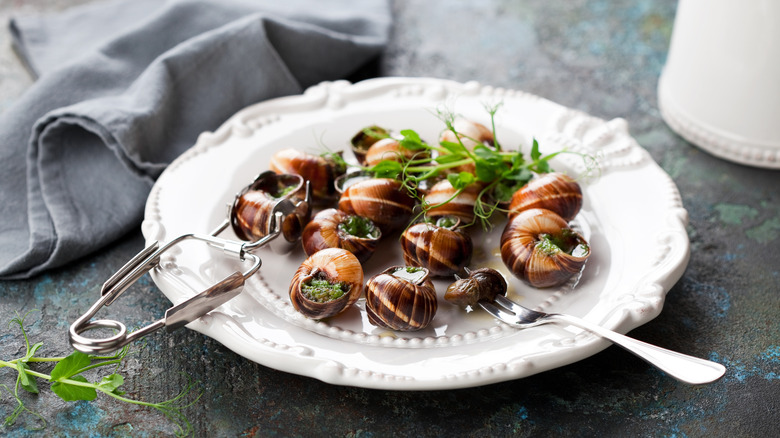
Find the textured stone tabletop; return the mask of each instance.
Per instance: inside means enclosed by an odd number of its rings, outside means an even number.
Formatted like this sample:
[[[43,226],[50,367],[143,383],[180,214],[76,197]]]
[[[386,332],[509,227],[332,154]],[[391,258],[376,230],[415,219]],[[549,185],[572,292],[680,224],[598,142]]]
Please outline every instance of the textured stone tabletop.
[[[676,183],[690,218],[691,259],[683,277],[668,293],[662,315],[629,333],[640,340],[723,363],[729,370],[717,383],[694,387],[679,383],[614,345],[586,360],[519,380],[475,388],[441,391],[399,392],[335,386],[262,366],[240,357],[217,342],[191,330],[155,334],[132,346],[121,368],[128,396],[157,402],[173,397],[192,380],[202,397],[184,411],[197,436],[532,436],[775,437],[780,425],[780,172],[743,166],[715,158],[677,136],[661,119],[656,99],[658,78],[665,61],[676,8],[675,0],[489,1],[400,0],[393,2],[395,26],[386,54],[351,80],[374,76],[420,76],[469,81],[526,91],[604,119],[626,118],[632,134]],[[0,359],[12,359],[24,353],[24,339],[7,320],[36,308],[26,319],[31,342],[44,341],[41,355],[68,355],[67,326],[97,298],[100,284],[144,246],[140,228],[109,248],[63,268],[23,281],[0,281]],[[172,422],[157,411],[100,396],[93,402],[63,402],[42,385],[40,395],[20,394],[26,406],[46,420],[44,431],[29,430],[42,424],[32,413],[22,413],[13,425],[0,426],[0,436],[168,436],[176,432]],[[33,82],[10,47],[6,21],[13,15],[52,12],[80,3],[45,0],[3,0],[0,4],[0,111],[5,111]],[[139,327],[160,317],[170,304],[147,276],[108,310],[106,315]],[[17,374],[0,368],[0,417],[7,417],[17,405],[10,392]]]

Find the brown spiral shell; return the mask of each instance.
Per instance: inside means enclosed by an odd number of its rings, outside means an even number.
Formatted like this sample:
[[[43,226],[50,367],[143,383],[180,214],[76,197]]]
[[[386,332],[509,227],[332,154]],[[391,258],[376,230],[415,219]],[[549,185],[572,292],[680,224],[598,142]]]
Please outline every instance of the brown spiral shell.
[[[389,135],[389,130],[375,125],[371,125],[356,133],[351,140],[351,147],[354,155],[360,165],[365,165],[366,161],[366,155],[368,150],[373,144]]]
[[[454,218],[452,225],[443,225],[441,220],[435,223],[427,222],[419,222],[406,229],[402,235],[401,240],[404,262],[411,266],[420,266],[428,269],[431,275],[435,277],[445,277],[464,272],[464,268],[470,263],[473,251],[473,245],[471,237],[459,227],[460,219]]]
[[[239,239],[247,241],[255,241],[266,236],[270,233],[272,211],[277,202],[281,199],[288,198],[299,205],[293,212],[285,217],[282,222],[282,236],[289,242],[296,242],[301,236],[302,231],[310,216],[310,209],[308,203],[300,201],[305,200],[305,182],[301,176],[292,174],[279,174],[269,171],[258,176],[252,184],[245,188],[236,196],[230,211],[231,228]]]
[[[400,331],[414,331],[427,327],[433,319],[437,310],[437,299],[434,285],[428,277],[430,273],[424,268],[414,268],[399,266],[394,266],[370,278],[366,284],[366,311],[369,321],[374,325]],[[407,270],[415,270],[415,273],[407,274]]]
[[[502,234],[500,242],[502,260],[514,275],[526,281],[531,285],[540,288],[556,286],[562,284],[574,275],[580,272],[590,253],[590,248],[584,238],[569,227],[567,222],[557,214],[549,210],[541,209],[531,209],[522,211],[509,220]],[[548,238],[552,238],[553,245]]]
[[[447,289],[444,296],[445,300],[461,307],[473,307],[481,300],[493,301],[497,295],[505,295],[507,290],[507,283],[503,276],[497,270],[490,268],[481,268],[474,271],[468,271],[468,277],[456,280]]]
[[[453,129],[457,132],[457,136],[452,130],[446,130],[442,132],[439,138],[440,142],[447,142],[456,143],[460,140],[465,147],[472,151],[475,146],[482,144],[489,146],[493,146],[494,142],[494,136],[491,130],[482,124],[474,121],[462,118],[458,118],[453,123]],[[453,168],[449,172],[475,172],[475,167],[473,163],[463,165]]]
[[[534,178],[514,193],[509,205],[510,217],[524,210],[535,208],[541,208],[553,211],[567,221],[571,221],[578,213],[582,207],[583,197],[580,185],[570,177],[561,173],[547,173]]]
[[[389,233],[406,225],[411,218],[416,202],[403,187],[400,181],[386,178],[366,178],[346,187],[341,196],[338,203],[338,208],[344,212],[368,218],[381,228],[383,233]]]
[[[353,254],[343,249],[337,248],[329,248],[317,252],[305,260],[294,274],[289,289],[290,298],[294,308],[307,317],[318,320],[334,316],[342,312],[357,301],[363,291],[363,272],[361,264]],[[324,279],[331,283],[342,282],[349,286],[349,290],[338,299],[324,302],[315,301],[307,297],[303,290],[302,286],[315,278]]]
[[[429,217],[450,216],[458,217],[464,225],[473,223],[475,216],[474,207],[481,191],[484,187],[484,183],[476,182],[465,187],[463,191],[454,198],[441,205],[428,209],[426,213]],[[429,205],[438,205],[450,199],[457,191],[447,179],[444,179],[435,183],[423,196],[423,200]]]
[[[303,230],[302,243],[305,253],[310,256],[318,251],[328,248],[342,248],[354,254],[361,263],[366,261],[373,253],[381,238],[381,231],[375,226],[375,237],[362,237],[349,234],[341,225],[346,223],[354,216],[337,209],[330,208],[321,211],[315,215]],[[364,219],[369,221],[369,226],[374,226],[370,220]]]
[[[285,148],[273,154],[269,164],[270,169],[275,172],[300,175],[311,184],[312,200],[315,205],[326,205],[334,201],[338,196],[334,184],[335,179],[346,171],[344,167],[332,159],[308,153],[291,148]]]
[[[374,143],[367,151],[365,157],[365,166],[373,166],[382,161],[393,161],[402,162],[405,160],[409,160],[418,155],[418,151],[408,149],[402,146],[398,139],[391,138],[384,138]]]

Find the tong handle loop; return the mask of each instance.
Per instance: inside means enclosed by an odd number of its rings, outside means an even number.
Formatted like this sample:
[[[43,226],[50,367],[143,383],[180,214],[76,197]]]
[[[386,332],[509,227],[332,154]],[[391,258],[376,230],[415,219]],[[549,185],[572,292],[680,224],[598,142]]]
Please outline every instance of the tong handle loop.
[[[172,330],[195,320],[234,296],[241,290],[246,279],[253,275],[261,266],[260,258],[243,250],[240,243],[210,235],[184,234],[174,239],[161,247],[158,242],[154,242],[145,248],[130,260],[104,283],[101,289],[101,297],[81,316],[69,327],[69,336],[71,344],[74,348],[87,354],[112,352],[141,337],[167,326]],[[175,245],[186,239],[193,239],[205,242],[209,245],[222,249],[225,253],[235,255],[242,261],[250,258],[252,265],[243,272],[235,272],[195,296],[168,310],[165,317],[129,334],[126,326],[118,321],[106,319],[89,321],[102,307],[110,305],[135,282],[152,269],[159,266],[161,255]],[[87,331],[97,329],[112,329],[118,332],[105,338],[92,338],[81,335]],[[171,316],[171,324],[166,320]]]

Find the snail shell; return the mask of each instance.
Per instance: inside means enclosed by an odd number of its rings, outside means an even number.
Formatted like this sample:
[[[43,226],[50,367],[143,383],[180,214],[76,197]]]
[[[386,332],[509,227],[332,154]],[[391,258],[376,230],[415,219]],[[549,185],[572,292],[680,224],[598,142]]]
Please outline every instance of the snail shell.
[[[369,219],[358,216],[348,214],[340,210],[330,208],[318,212],[305,227],[302,236],[302,243],[305,253],[310,256],[318,251],[328,248],[342,248],[354,254],[361,263],[366,261],[373,253],[381,238],[381,230],[372,223]],[[363,236],[350,233],[351,223],[365,231]]]
[[[276,152],[272,157],[269,164],[270,169],[277,173],[286,173],[300,175],[311,184],[313,202],[319,205],[325,205],[334,201],[338,196],[334,184],[335,179],[346,171],[345,167],[331,158],[311,154],[291,148],[287,148]]]
[[[458,279],[449,286],[446,291],[444,297],[447,301],[464,308],[468,306],[473,307],[481,300],[493,301],[497,295],[505,295],[507,290],[507,283],[503,276],[497,271],[491,268],[481,268],[474,271],[470,271],[467,278]]]
[[[467,148],[472,149],[479,144],[493,145],[494,141],[494,137],[492,131],[482,124],[477,122],[462,118],[458,118],[453,123],[453,129],[457,132],[460,139]],[[440,136],[440,141],[459,142],[453,131],[448,129],[442,132]]]
[[[579,184],[570,177],[561,173],[547,173],[533,179],[513,194],[509,207],[510,217],[522,211],[533,208],[541,208],[553,211],[567,221],[571,221],[581,209],[583,200],[582,192]]]
[[[368,150],[373,144],[389,135],[389,130],[375,125],[371,125],[363,129],[354,135],[351,140],[351,147],[354,155],[360,165],[365,165],[366,154]]]
[[[282,199],[288,198],[298,205],[294,211],[283,219],[281,229],[283,237],[289,242],[296,242],[301,236],[302,231],[310,216],[310,209],[308,203],[303,201],[306,197],[304,180],[301,176],[292,174],[278,174],[268,171],[258,176],[252,184],[242,190],[236,197],[230,211],[231,226],[237,237],[242,240],[249,241],[256,241],[268,235],[271,230],[271,219],[274,206]]]
[[[471,224],[475,219],[474,207],[481,191],[484,187],[483,183],[473,183],[464,188],[464,190],[454,198],[450,199],[457,191],[447,179],[445,179],[435,183],[424,195],[423,200],[429,205],[438,205],[438,206],[428,209],[426,213],[429,217],[448,216],[455,216],[460,218],[462,224]]]
[[[294,308],[307,317],[318,320],[334,316],[342,312],[357,301],[363,291],[363,272],[361,264],[353,254],[343,249],[337,248],[329,248],[317,252],[306,259],[300,266],[294,275],[289,288],[289,295]],[[318,282],[323,281],[331,285],[339,284],[342,295],[334,299],[316,299],[308,290]],[[335,290],[335,288],[324,287],[325,290]]]
[[[383,233],[389,233],[400,228],[408,223],[411,218],[416,202],[403,187],[399,180],[385,178],[366,178],[351,185],[347,185],[338,202],[338,208],[346,213],[361,216],[369,219],[379,226]]]
[[[406,229],[402,235],[401,240],[404,261],[407,265],[424,267],[429,270],[430,274],[435,277],[444,277],[463,272],[464,268],[470,263],[473,250],[473,245],[471,237],[459,228],[460,220],[454,217],[442,217],[434,223],[428,222],[419,222]]]
[[[422,152],[404,148],[397,139],[391,138],[384,138],[374,143],[367,151],[365,157],[365,166],[373,166],[382,161],[392,161],[403,162],[422,155]]]
[[[437,299],[434,286],[430,279],[428,270],[424,268],[412,267],[394,266],[370,278],[366,284],[366,311],[369,321],[374,325],[400,331],[414,331],[427,327],[433,319],[437,309]]]
[[[521,212],[509,220],[502,234],[500,242],[502,260],[515,276],[526,281],[533,286],[541,288],[560,285],[580,271],[590,254],[590,248],[584,238],[569,227],[567,222],[557,214],[549,210],[541,209],[530,209]]]
[[[447,142],[456,143],[460,140],[464,146],[470,150],[473,150],[475,146],[482,144],[489,146],[494,146],[494,136],[491,130],[482,124],[468,119],[459,118],[454,121],[452,125],[458,136],[450,129],[443,131],[439,138],[440,142]],[[450,170],[452,172],[475,172],[475,165],[472,163],[456,167]]]

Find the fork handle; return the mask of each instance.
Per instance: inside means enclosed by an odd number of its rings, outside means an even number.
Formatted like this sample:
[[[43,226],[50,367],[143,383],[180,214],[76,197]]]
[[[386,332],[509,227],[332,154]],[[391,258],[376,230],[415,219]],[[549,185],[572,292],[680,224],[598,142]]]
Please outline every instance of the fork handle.
[[[676,379],[689,384],[704,384],[713,382],[721,378],[725,373],[726,369],[723,365],[707,360],[687,355],[666,349],[634,339],[573,316],[560,314],[549,314],[550,320],[555,320],[583,328],[600,336],[627,350],[660,369]]]

